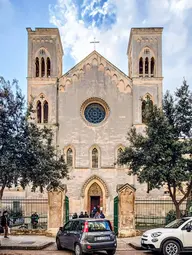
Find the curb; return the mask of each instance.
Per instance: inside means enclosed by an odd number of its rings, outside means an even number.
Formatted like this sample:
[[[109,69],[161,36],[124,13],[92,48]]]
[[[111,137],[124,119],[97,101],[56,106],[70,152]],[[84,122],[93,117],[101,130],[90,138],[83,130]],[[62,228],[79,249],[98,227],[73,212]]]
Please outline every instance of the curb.
[[[43,245],[35,246],[30,246],[26,247],[17,245],[13,246],[15,245],[9,245],[11,246],[7,245],[6,246],[4,245],[5,246],[1,245],[0,247],[0,251],[1,249],[4,250],[41,250],[48,247],[49,246],[55,243],[53,242],[49,242]]]
[[[135,243],[129,243],[127,244],[136,250],[144,250],[141,246]]]

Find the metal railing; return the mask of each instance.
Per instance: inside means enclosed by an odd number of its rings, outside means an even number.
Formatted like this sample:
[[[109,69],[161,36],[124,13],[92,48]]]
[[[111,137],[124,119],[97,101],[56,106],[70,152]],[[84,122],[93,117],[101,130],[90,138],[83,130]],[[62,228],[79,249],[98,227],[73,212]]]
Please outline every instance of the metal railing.
[[[146,228],[158,227],[166,225],[166,218],[169,212],[171,211],[175,211],[175,207],[172,201],[173,200],[168,199],[164,200],[165,199],[160,200],[152,199],[143,200],[138,198],[135,202],[135,212],[136,218],[135,216],[136,227],[139,229]],[[184,201],[180,207],[181,212],[184,212],[186,208],[186,201]]]
[[[35,199],[15,198],[16,197],[10,198],[11,197],[7,198],[3,198],[0,202],[0,209],[1,213],[0,217],[2,215],[3,211],[7,210],[9,214],[10,222],[10,227],[14,229],[34,229],[32,228],[41,229],[47,229],[47,220],[48,204],[48,200],[46,199],[38,199],[40,198]],[[31,223],[31,215],[36,212],[38,215],[38,223],[35,225]]]

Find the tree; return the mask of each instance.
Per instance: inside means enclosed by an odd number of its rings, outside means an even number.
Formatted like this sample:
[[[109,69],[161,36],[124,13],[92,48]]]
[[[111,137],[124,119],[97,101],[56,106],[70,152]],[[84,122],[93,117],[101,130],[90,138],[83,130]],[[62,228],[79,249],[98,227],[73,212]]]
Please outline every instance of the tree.
[[[20,185],[24,188],[30,184],[34,192],[38,188],[40,188],[41,193],[47,185],[56,187],[60,184],[60,180],[64,178],[68,178],[68,169],[60,152],[53,145],[53,139],[54,135],[52,131],[45,126],[40,128],[30,120],[31,114],[33,111],[31,106],[26,110],[24,96],[23,96],[16,80],[13,80],[12,84],[6,81],[0,76],[0,199],[2,199],[5,187],[12,188],[10,187]]]
[[[180,217],[180,206],[189,195],[192,189],[192,139],[191,135],[192,127],[192,95],[185,80],[180,88],[176,90],[175,96],[173,96],[167,91],[164,97],[162,110],[156,106],[146,109],[146,127],[143,134],[137,132],[133,126],[128,133],[127,140],[128,138],[129,146],[119,155],[118,162],[120,164],[127,164],[130,169],[130,174],[137,175],[140,183],[148,182],[151,189],[160,188],[167,184],[170,196],[175,206],[177,219]],[[178,197],[178,190],[182,193],[182,197]]]

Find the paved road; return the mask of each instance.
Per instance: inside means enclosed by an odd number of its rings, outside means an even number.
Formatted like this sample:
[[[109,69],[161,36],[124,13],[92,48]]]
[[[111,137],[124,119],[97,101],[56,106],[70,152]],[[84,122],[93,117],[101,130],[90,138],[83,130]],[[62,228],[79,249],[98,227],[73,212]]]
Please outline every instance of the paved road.
[[[0,255],[73,255],[75,254],[71,252],[61,251],[13,251],[15,250],[9,251],[5,250],[1,250],[0,253]],[[117,250],[116,255],[145,255],[149,254],[152,255],[152,253],[148,253],[139,251],[118,251]],[[96,255],[103,255],[107,253],[96,253],[98,254],[93,254]]]
[[[0,250],[0,255],[73,255],[74,253],[69,251],[63,250],[65,251],[57,251],[56,246],[54,245],[52,245],[43,250],[32,251],[18,250],[17,251],[13,250]],[[121,250],[117,251],[116,254],[117,255],[144,255],[142,254],[148,255],[152,255],[152,253],[147,252],[137,251],[130,247],[127,248],[127,249],[123,251]],[[103,255],[107,253],[102,252],[104,253],[99,252],[101,253],[97,253],[94,255]]]

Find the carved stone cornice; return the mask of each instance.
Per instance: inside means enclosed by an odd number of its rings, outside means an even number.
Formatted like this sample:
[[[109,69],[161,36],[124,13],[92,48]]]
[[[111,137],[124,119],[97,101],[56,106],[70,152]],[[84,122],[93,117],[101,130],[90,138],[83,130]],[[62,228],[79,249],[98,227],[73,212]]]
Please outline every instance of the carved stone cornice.
[[[50,192],[63,192],[63,191],[67,192],[67,185],[65,184],[61,184],[57,187],[53,187],[52,185],[48,185],[47,187],[47,191]]]

